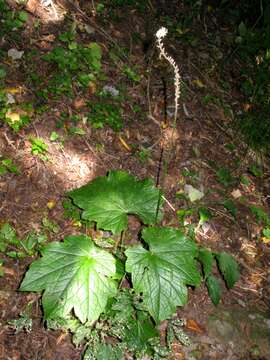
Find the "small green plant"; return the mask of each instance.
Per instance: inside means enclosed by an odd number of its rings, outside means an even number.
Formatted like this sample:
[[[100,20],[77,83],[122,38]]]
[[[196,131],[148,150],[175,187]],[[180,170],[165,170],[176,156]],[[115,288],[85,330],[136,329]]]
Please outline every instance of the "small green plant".
[[[0,175],[3,175],[7,173],[12,173],[18,175],[20,174],[20,171],[17,165],[15,165],[11,159],[4,159],[0,161]]]
[[[26,307],[24,311],[21,313],[19,318],[17,319],[10,320],[8,321],[8,325],[15,330],[15,334],[23,330],[27,332],[31,332],[32,330],[32,328],[33,322],[31,317],[32,303],[29,303]]]
[[[123,127],[123,121],[120,108],[116,105],[115,105],[108,103],[97,103],[95,104],[90,104],[91,110],[88,116],[88,120],[94,128],[102,128],[106,125],[110,126],[114,131],[120,131]]]
[[[266,223],[264,224],[270,225],[270,219],[266,212],[254,205],[251,205],[250,208],[251,212],[255,215],[256,219],[261,223]]]
[[[270,218],[266,212],[259,208],[254,205],[252,205],[251,204],[250,209],[253,215],[255,215],[256,218],[259,223],[263,224],[264,228],[262,231],[262,235],[267,239],[269,239],[270,237]]]
[[[182,170],[181,173],[182,176],[190,178],[194,180],[198,180],[199,178],[199,177],[198,173],[192,170],[190,170],[186,168]]]
[[[147,149],[142,149],[138,152],[138,156],[141,162],[144,163],[148,161],[150,156],[150,151]]]
[[[47,216],[45,216],[42,220],[42,225],[44,230],[48,232],[52,232],[52,233],[56,234],[58,233],[60,229],[59,230],[59,225],[56,223],[50,220],[49,220]]]
[[[32,154],[40,157],[43,161],[47,161],[48,160],[48,156],[47,154],[48,150],[48,146],[41,138],[31,137],[29,140],[31,144],[31,152]]]
[[[234,178],[229,170],[230,169],[224,168],[226,167],[222,167],[218,169],[216,173],[218,180],[218,181],[226,187],[228,187],[234,185],[236,181],[236,179]]]
[[[139,82],[141,79],[140,75],[137,74],[134,70],[127,66],[124,66],[123,68],[123,72],[131,81],[135,82]]]
[[[231,215],[235,218],[236,218],[237,213],[237,209],[235,204],[233,200],[231,199],[225,199],[222,203],[222,204],[226,210],[228,210]]]
[[[4,265],[4,260],[0,259],[0,276],[1,278],[4,274],[3,263]]]
[[[263,175],[263,171],[257,164],[253,164],[251,165],[250,165],[248,169],[250,173],[256,177],[262,177]]]
[[[36,254],[41,248],[47,240],[47,238],[44,234],[40,233],[31,232],[27,235],[25,239],[19,239],[13,227],[8,223],[4,223],[0,230],[0,251],[6,255],[12,258],[23,258],[27,256],[32,256]]]
[[[75,33],[69,32],[61,34],[59,38],[64,44],[64,46],[55,47],[50,53],[43,56],[43,60],[57,65],[58,71],[51,76],[48,84],[48,88],[44,90],[42,96],[46,98],[48,97],[48,93],[50,93],[57,97],[63,94],[73,96],[73,87],[75,86],[87,89],[90,83],[96,81],[96,76],[100,73],[101,67],[101,59],[102,55],[101,48],[98,44],[93,42],[87,46],[83,46],[75,42]]]
[[[23,128],[30,123],[30,119],[29,115],[25,114],[19,114],[18,112],[14,111],[11,110],[9,106],[3,106],[1,113],[2,113],[3,117],[2,116],[3,121],[9,125],[9,127],[13,129],[16,133],[20,131]]]
[[[217,306],[221,297],[221,293],[220,286],[218,278],[212,275],[212,270],[214,258],[217,262],[218,268],[223,276],[226,283],[227,288],[230,289],[234,286],[235,282],[238,281],[239,277],[238,267],[236,262],[231,255],[225,252],[219,253],[214,253],[205,248],[201,247],[199,250],[198,258],[202,265],[205,283],[208,290],[209,295],[212,301]]]
[[[26,12],[24,11],[15,11],[10,8],[6,1],[2,0],[0,0],[0,16],[1,22],[0,37],[2,37],[6,35],[11,33],[13,36],[18,35],[15,31],[16,30],[24,26],[24,25],[27,20],[28,16]]]
[[[182,306],[188,302],[187,286],[199,287],[202,277],[198,268],[198,262],[202,263],[205,280],[213,303],[217,304],[220,297],[219,289],[211,273],[213,258],[217,260],[219,268],[228,288],[232,287],[239,276],[237,265],[234,259],[227,253],[213,254],[208,250],[199,248],[194,241],[177,228],[156,226],[162,218],[163,197],[160,190],[156,188],[151,180],[140,181],[123,171],[112,171],[106,176],[97,178],[88,184],[69,193],[70,200],[81,209],[80,218],[89,222],[95,222],[97,229],[101,229],[111,234],[110,241],[115,242],[108,248],[106,240],[98,242],[84,234],[68,236],[61,242],[52,242],[41,249],[42,257],[32,263],[20,287],[20,291],[44,291],[42,301],[45,319],[51,324],[64,323],[70,320],[70,314],[73,310],[76,320],[68,325],[78,342],[86,339],[88,346],[83,359],[115,358],[122,359],[126,350],[133,353],[137,359],[144,353],[156,359],[162,358],[161,354],[168,354],[169,345],[174,337],[183,342],[187,340],[176,320],[169,323],[170,340],[165,349],[160,345],[156,325],[169,318],[176,312],[177,306]],[[129,213],[137,216],[144,225],[139,233],[137,244],[129,246],[125,242],[124,234],[127,230]],[[209,215],[205,209],[201,209],[200,216],[201,222],[207,221]],[[113,337],[116,345],[105,344],[103,340],[106,336]],[[66,210],[74,216],[73,204],[66,203]],[[128,289],[122,284],[129,283]]]

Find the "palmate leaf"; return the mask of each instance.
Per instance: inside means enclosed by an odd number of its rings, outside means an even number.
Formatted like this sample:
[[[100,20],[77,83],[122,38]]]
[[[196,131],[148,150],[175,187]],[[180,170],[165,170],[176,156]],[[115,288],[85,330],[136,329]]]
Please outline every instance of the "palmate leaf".
[[[126,271],[131,273],[132,283],[136,293],[143,293],[143,302],[149,312],[156,322],[158,322],[168,318],[176,311],[176,307],[186,304],[187,300],[187,285],[199,286],[201,278],[196,265],[197,247],[195,243],[187,239],[179,230],[172,228],[161,228],[153,227],[151,228],[145,228],[142,233],[142,237],[149,247],[148,251],[140,245],[129,248],[125,253],[127,257],[126,267]]]
[[[107,303],[108,297],[113,297],[116,293],[116,284],[113,278],[116,272],[115,260],[112,255],[107,252],[96,247],[89,237],[82,235],[70,236],[65,239],[63,243],[54,242],[46,246],[42,252],[43,257],[33,262],[30,267],[20,287],[20,291],[40,291],[45,290],[42,301],[45,318],[52,318],[57,316],[64,317],[73,309],[76,316],[83,322],[96,320],[104,309]]]
[[[162,201],[159,190],[154,186],[152,181],[148,179],[141,181],[137,180],[132,176],[125,172],[121,171],[111,171],[108,176],[102,177],[98,177],[88,184],[80,188],[70,192],[69,195],[75,204],[84,210],[82,216],[85,219],[97,222],[97,227],[102,229],[111,231],[114,233],[119,233],[127,227],[128,214],[136,215],[146,224],[154,224],[156,220],[156,215],[158,204],[162,205]],[[159,210],[159,219],[162,213]]]

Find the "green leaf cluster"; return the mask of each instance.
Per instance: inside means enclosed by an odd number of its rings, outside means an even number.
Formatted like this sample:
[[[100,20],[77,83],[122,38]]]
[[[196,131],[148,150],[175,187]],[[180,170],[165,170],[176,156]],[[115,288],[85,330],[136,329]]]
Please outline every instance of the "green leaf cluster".
[[[42,303],[45,317],[49,324],[57,323],[57,318],[74,332],[74,343],[79,344],[83,339],[89,344],[83,359],[122,359],[126,350],[131,351],[137,356],[151,355],[158,359],[169,350],[160,348],[155,325],[171,317],[176,311],[178,306],[184,306],[188,300],[188,286],[198,287],[201,282],[201,275],[198,265],[198,260],[202,264],[204,277],[212,301],[217,304],[220,297],[212,270],[213,259],[215,258],[228,288],[232,287],[239,276],[237,265],[233,258],[226,253],[214,254],[206,249],[198,248],[195,242],[178,229],[174,228],[157,226],[157,222],[161,220],[163,203],[161,191],[156,188],[151,180],[138,180],[126,172],[120,171],[110,171],[107,176],[98,177],[88,184],[67,194],[82,211],[81,216],[84,220],[95,222],[96,228],[115,236],[115,245],[106,249],[101,247],[91,237],[84,235],[75,235],[66,237],[63,242],[53,242],[41,249],[42,257],[32,263],[21,285],[20,291],[32,291],[43,292]],[[119,245],[121,235],[127,228],[129,214],[135,215],[144,224],[151,225],[142,229],[138,242],[132,246]],[[171,325],[170,335],[183,343],[188,341],[183,332],[176,323]],[[118,346],[112,346],[103,342],[105,336],[114,337]],[[201,207],[200,218],[202,223],[208,219],[211,214]],[[122,281],[127,281],[131,287],[130,291],[121,287]],[[74,209],[68,203],[67,210],[73,213]],[[69,320],[72,311],[77,319]]]
[[[7,116],[5,116],[4,120],[9,126],[11,128],[17,133],[18,132],[24,127],[30,123],[30,119],[29,115],[25,114],[19,114],[19,116],[18,120],[11,119]],[[7,112],[9,108],[8,107],[4,109],[5,111],[5,113]]]
[[[44,234],[40,233],[31,232],[23,239],[19,239],[13,227],[8,223],[4,223],[0,230],[0,251],[6,255],[12,258],[23,258],[27,256],[31,256],[36,254],[38,250],[40,250],[44,244],[47,240],[47,238]]]
[[[215,259],[217,262],[218,268],[222,275],[225,281],[227,288],[231,289],[238,280],[240,276],[237,263],[231,255],[225,252],[219,253],[213,253],[209,250],[205,248],[200,248],[199,251],[198,260],[202,265],[204,277],[207,289],[210,297],[214,305],[218,305],[221,298],[221,290],[219,281],[217,277],[212,274],[212,270],[214,261]]]
[[[68,47],[59,46],[54,48],[51,52],[43,56],[43,60],[44,60],[57,65],[58,71],[57,73],[50,77],[48,88],[43,95],[46,96],[46,92],[56,95],[66,94],[72,96],[73,94],[73,83],[77,84],[77,86],[87,88],[91,81],[96,81],[96,75],[101,71],[101,60],[102,54],[101,47],[96,43],[91,43],[87,46],[82,46],[74,42],[69,42]],[[66,32],[59,37],[63,41],[68,42],[69,40],[65,38]]]
[[[31,153],[38,156],[43,160],[45,161],[48,160],[47,151],[48,153],[48,145],[42,140],[44,139],[34,137],[30,137],[29,142],[30,140],[31,146]]]
[[[110,126],[115,132],[120,131],[123,127],[123,121],[120,107],[116,105],[108,103],[98,103],[94,104],[91,104],[90,107],[91,107],[90,112],[88,116],[88,120],[94,128],[102,128],[106,125]]]
[[[2,159],[0,162],[0,175],[3,175],[9,172],[14,174],[19,175],[20,173],[18,166],[14,164],[12,160],[10,159]]]
[[[12,10],[5,0],[0,0],[0,21],[1,19],[0,37],[6,36],[4,35],[12,33],[13,37],[15,37],[16,35],[20,36],[13,30],[23,27],[28,17],[27,13],[24,11],[18,11]]]

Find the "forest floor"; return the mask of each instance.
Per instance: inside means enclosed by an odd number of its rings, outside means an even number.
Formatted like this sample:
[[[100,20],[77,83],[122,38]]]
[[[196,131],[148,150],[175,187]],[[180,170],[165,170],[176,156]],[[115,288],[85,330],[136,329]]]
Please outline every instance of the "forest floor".
[[[46,8],[34,1],[29,1],[18,17],[22,23],[17,30],[1,30],[1,61],[7,76],[1,78],[1,86],[8,95],[10,109],[7,122],[2,118],[0,128],[0,154],[1,158],[0,193],[1,224],[11,224],[20,240],[32,232],[47,236],[48,241],[62,240],[64,236],[80,231],[75,221],[66,217],[62,204],[68,190],[76,188],[113,169],[122,169],[141,179],[150,177],[155,182],[160,171],[159,185],[166,196],[164,225],[177,226],[181,220],[178,210],[184,210],[185,225],[195,224],[196,242],[214,251],[225,251],[233,255],[239,264],[241,278],[230,291],[222,284],[222,301],[217,307],[212,304],[205,287],[189,290],[189,303],[178,311],[178,316],[187,320],[185,331],[191,339],[191,346],[175,345],[171,359],[270,359],[270,328],[269,305],[270,260],[269,233],[264,232],[270,207],[269,186],[270,170],[266,163],[258,165],[257,157],[249,150],[231,126],[238,112],[246,111],[247,104],[239,89],[241,64],[231,55],[224,39],[233,35],[233,30],[220,24],[221,20],[207,14],[184,31],[175,27],[174,17],[177,12],[188,18],[190,10],[181,6],[169,8],[167,16],[157,17],[154,9],[148,8],[144,13],[135,7],[97,8],[95,14],[91,2],[82,2],[81,7],[71,6],[69,0],[57,9],[59,21],[51,7]],[[44,329],[38,294],[17,291],[33,256],[17,256],[18,248],[8,244],[9,257],[5,252],[0,254],[2,262],[0,284],[0,359],[7,360],[59,359],[72,360],[80,359],[84,347],[75,348],[68,333]],[[55,61],[44,60],[43,56],[52,52],[56,45],[72,48],[75,42],[83,46],[95,41],[102,49],[101,70],[95,78],[73,83],[63,76],[70,71],[72,82],[76,77],[69,60],[60,54]],[[158,57],[153,36],[160,26],[168,26],[169,32],[165,40],[166,49],[179,66],[181,77],[181,94],[177,121],[174,127],[174,84],[172,67]],[[8,321],[18,319],[29,303],[32,304],[31,316],[33,320],[32,331],[17,331]],[[186,195],[187,184],[204,194],[200,200],[190,202]],[[199,219],[198,210],[205,207],[212,214],[202,226],[198,226]],[[11,48],[22,52],[12,56]],[[161,143],[164,149],[161,163]],[[131,218],[131,228],[137,222]],[[71,28],[76,34],[73,39]]]

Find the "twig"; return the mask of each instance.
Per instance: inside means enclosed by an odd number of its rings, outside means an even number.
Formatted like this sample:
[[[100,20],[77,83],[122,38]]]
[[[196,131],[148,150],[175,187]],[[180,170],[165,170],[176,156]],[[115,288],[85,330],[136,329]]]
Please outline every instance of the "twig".
[[[3,132],[3,135],[9,146],[11,146],[15,151],[16,149],[16,148],[14,144],[12,143],[15,142],[10,140],[5,132]]]
[[[173,206],[165,197],[166,196],[161,195],[163,196],[161,196],[162,198],[173,211],[174,212],[176,212],[176,210]]]
[[[149,115],[147,116],[153,118],[152,113],[151,103],[150,96],[150,75],[148,76],[147,89],[147,95],[148,105],[148,109]]]

